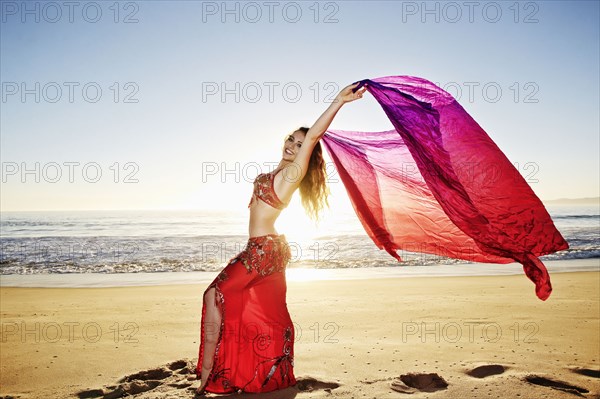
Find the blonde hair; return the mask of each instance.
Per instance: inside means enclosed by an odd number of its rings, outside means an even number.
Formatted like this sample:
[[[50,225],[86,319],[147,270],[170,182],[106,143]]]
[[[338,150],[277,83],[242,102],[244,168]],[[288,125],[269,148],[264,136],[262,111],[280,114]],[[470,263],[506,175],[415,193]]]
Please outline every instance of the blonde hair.
[[[300,184],[299,189],[301,198],[301,202],[308,216],[313,220],[319,222],[320,214],[326,205],[329,209],[328,196],[330,192],[326,184],[326,165],[323,157],[321,143],[317,142],[311,154],[309,161],[308,170]],[[303,132],[305,136],[309,129],[308,127],[301,127],[295,130]]]

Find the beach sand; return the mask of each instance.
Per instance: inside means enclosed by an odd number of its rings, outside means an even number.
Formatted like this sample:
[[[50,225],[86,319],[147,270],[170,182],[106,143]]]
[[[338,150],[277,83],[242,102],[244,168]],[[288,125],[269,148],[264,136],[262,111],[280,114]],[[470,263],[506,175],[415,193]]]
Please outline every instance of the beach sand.
[[[553,293],[546,302],[535,297],[533,283],[523,275],[472,277],[427,277],[324,281],[288,281],[288,308],[296,326],[294,370],[298,383],[295,387],[268,394],[232,394],[237,398],[549,398],[600,398],[600,272],[569,272],[552,274]],[[193,398],[198,383],[193,370],[198,354],[201,301],[205,284],[106,288],[0,288],[2,325],[0,397],[22,398],[103,397],[118,397],[125,392],[140,392],[135,398]]]

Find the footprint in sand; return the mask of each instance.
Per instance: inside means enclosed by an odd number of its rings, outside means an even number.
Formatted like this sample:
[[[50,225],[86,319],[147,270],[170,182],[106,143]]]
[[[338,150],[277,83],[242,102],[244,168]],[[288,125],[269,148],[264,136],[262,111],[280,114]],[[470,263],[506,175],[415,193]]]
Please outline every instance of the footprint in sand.
[[[394,379],[391,384],[391,389],[398,392],[412,394],[418,391],[425,392],[432,392],[447,389],[448,384],[442,377],[435,373],[411,373],[407,374],[404,374]]]
[[[189,359],[182,359],[163,366],[141,371],[121,378],[118,385],[110,385],[100,389],[92,389],[79,392],[75,395],[81,399],[90,399],[94,398],[111,399],[133,396],[152,390],[153,397],[193,397],[195,389],[191,387],[197,379],[195,369],[196,362]],[[334,382],[326,382],[310,377],[298,377],[295,388],[301,392],[312,392],[318,390],[323,390],[329,393],[342,385]]]
[[[154,368],[156,369],[147,370],[136,373],[122,378],[119,382],[129,382],[137,380],[143,380],[141,381],[150,380],[162,380],[169,377],[173,374],[169,369],[163,368]]]
[[[479,378],[484,378],[489,376],[503,374],[507,368],[505,366],[493,364],[494,365],[485,365],[477,367],[465,373],[472,377]]]
[[[559,390],[573,394],[577,396],[583,397],[585,396],[581,394],[590,392],[587,389],[576,386],[563,381],[549,379],[545,377],[534,375],[529,375],[525,377],[525,381],[532,384],[542,386],[549,387],[554,389]]]
[[[577,368],[570,370],[575,373],[586,376],[596,378],[600,378],[600,368],[599,370],[595,370],[584,368]]]
[[[332,392],[330,391],[337,388],[341,385],[337,383],[321,381],[311,377],[300,377],[296,379],[297,383],[295,387],[302,392],[311,392],[317,390],[324,390],[328,392]]]
[[[99,398],[108,399],[120,398],[126,396],[140,394],[152,390],[159,389],[163,392],[168,391],[175,391],[187,389],[192,385],[189,379],[195,379],[195,367],[193,361],[185,359],[173,362],[161,367],[145,370],[124,377],[117,381],[121,384],[107,386],[102,389],[92,389],[79,392],[76,394],[78,398],[83,399]],[[193,374],[194,378],[189,377]]]

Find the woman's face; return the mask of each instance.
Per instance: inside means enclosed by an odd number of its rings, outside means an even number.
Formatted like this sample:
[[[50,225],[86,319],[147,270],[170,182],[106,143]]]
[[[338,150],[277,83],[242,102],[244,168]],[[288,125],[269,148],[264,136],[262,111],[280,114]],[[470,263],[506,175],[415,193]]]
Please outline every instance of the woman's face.
[[[301,131],[296,131],[287,137],[284,144],[283,149],[283,160],[293,161],[301,147],[305,134]]]

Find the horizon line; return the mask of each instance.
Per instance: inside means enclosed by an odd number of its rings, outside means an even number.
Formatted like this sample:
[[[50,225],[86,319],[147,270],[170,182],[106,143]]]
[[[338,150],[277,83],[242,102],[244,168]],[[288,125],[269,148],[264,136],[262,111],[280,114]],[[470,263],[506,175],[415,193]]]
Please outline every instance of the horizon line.
[[[14,210],[0,210],[0,213],[19,212],[86,212],[109,211],[210,211],[235,212],[235,210],[219,208],[133,208],[129,209],[58,209]],[[600,196],[596,197],[564,198],[541,200],[543,204],[551,203],[566,203],[588,205],[600,205]],[[240,213],[247,210],[239,210]]]

